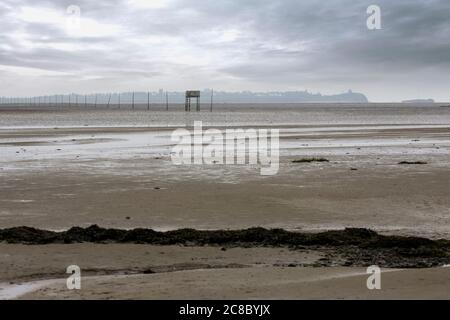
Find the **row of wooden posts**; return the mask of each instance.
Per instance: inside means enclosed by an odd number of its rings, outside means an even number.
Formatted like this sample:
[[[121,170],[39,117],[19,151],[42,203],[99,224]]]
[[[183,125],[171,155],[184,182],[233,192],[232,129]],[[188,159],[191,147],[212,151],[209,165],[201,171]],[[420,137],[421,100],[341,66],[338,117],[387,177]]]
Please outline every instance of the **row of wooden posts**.
[[[34,106],[58,104],[58,95],[53,95],[55,96],[50,96],[26,98],[12,98],[0,97],[0,105],[20,105],[25,104]],[[166,91],[165,98],[165,103],[166,111],[169,111],[169,95]],[[71,95],[68,96],[68,102],[64,102],[64,95],[61,95],[61,104],[67,103],[72,107]],[[151,103],[150,102],[150,91],[147,94],[147,110],[150,110]],[[135,92],[133,92],[131,106],[133,111],[135,108]],[[213,91],[211,91],[210,110],[211,112],[213,108]],[[119,92],[118,97],[118,108],[120,109],[122,105],[121,100],[121,95]],[[109,94],[107,105],[107,108],[110,108],[111,102],[112,94]],[[94,108],[96,108],[98,104],[98,94],[95,94]],[[74,105],[79,106],[78,97],[81,95],[75,95],[75,101]],[[87,107],[88,106],[87,95],[84,95],[84,106]],[[56,97],[54,102],[51,101],[51,97]],[[46,103],[45,98],[48,97],[48,101]],[[41,101],[41,98],[44,98],[44,101]],[[196,111],[200,111],[199,107]]]

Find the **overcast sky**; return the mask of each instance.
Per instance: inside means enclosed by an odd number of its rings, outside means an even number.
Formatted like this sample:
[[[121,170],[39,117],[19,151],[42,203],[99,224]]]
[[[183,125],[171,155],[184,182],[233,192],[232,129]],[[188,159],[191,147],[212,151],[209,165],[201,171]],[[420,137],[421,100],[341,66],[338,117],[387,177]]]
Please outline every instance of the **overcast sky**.
[[[396,101],[415,98],[433,98],[440,101],[450,101],[450,0],[326,0],[81,0],[55,1],[33,0],[0,0],[0,95],[38,95],[75,92],[80,93],[166,89],[170,91],[176,90],[214,88],[218,90],[236,91],[307,90],[326,94],[343,92],[349,89],[366,94],[370,101]],[[382,30],[368,30],[366,8],[373,3],[381,7]],[[78,6],[81,10],[80,28],[67,12],[69,5]]]

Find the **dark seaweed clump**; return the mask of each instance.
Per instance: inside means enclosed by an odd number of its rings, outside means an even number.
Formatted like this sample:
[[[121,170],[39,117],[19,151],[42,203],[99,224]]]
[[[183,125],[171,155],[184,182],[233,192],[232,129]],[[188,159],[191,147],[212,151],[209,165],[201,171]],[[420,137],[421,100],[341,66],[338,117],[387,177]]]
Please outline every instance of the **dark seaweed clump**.
[[[149,229],[139,229],[127,230],[102,228],[96,225],[86,228],[74,227],[66,231],[60,232],[47,231],[28,227],[18,227],[6,229],[0,229],[0,242],[32,245],[53,244],[88,243],[126,243],[160,245],[180,245],[201,246],[208,245],[226,247],[286,247],[296,250],[317,250],[326,252],[329,258],[323,259],[322,265],[326,266],[331,265],[364,266],[375,264],[384,267],[431,267],[450,263],[450,240],[433,240],[417,237],[393,236],[381,235],[374,231],[366,229],[354,228],[316,233],[308,233],[294,232],[278,229],[253,228],[242,230],[217,230],[205,231],[190,229],[183,229],[164,232],[160,232]]]
[[[402,165],[424,165],[429,163],[422,161],[421,161],[402,161],[397,164]]]
[[[329,160],[325,158],[303,158],[301,159],[293,160],[292,163],[304,163],[321,162],[329,162]]]

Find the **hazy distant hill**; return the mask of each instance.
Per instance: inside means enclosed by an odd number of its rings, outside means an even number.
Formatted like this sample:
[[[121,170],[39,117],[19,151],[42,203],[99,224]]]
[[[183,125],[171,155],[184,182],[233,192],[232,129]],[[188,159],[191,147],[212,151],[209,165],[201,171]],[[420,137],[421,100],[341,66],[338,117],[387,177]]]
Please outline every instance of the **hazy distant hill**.
[[[75,94],[56,95],[35,97],[27,98],[14,98],[0,97],[0,103],[28,103],[31,101],[36,104],[41,103],[60,103],[76,105],[83,104],[107,104],[116,105],[120,103],[125,105],[130,104],[134,101],[137,104],[166,104],[166,93],[169,104],[180,103],[184,104],[185,100],[185,92],[167,92],[161,89],[159,91],[145,92],[102,93],[82,95],[84,94]],[[365,103],[369,101],[364,94],[352,92],[350,89],[348,92],[334,95],[323,95],[319,93],[311,93],[307,91],[259,92],[244,91],[239,92],[214,91],[213,99],[215,103],[316,103]],[[201,103],[210,103],[212,91],[207,88],[201,92]]]
[[[359,93],[355,93],[350,90],[346,93],[331,95],[323,95],[319,93],[315,94],[304,91],[271,92],[252,92],[248,91],[242,92],[214,92],[214,100],[219,102],[236,103],[286,103],[321,102],[345,102],[364,103],[369,101],[364,94]],[[203,92],[203,94],[207,96],[211,96],[211,93],[207,91]]]
[[[348,92],[334,95],[323,95],[319,93],[315,94],[304,91],[267,92],[254,92],[248,91],[236,92],[214,91],[214,103],[296,103],[319,102],[331,102],[365,103],[369,101],[364,94],[352,92],[350,89]],[[150,103],[165,103],[166,99],[166,92],[162,90],[155,92],[135,92],[134,97],[136,103],[146,103],[149,97]],[[184,103],[185,99],[185,92],[168,92],[168,98],[170,103]],[[211,96],[211,90],[203,90],[201,93],[201,103],[209,103]],[[129,103],[132,99],[132,92],[120,93],[122,103]],[[109,99],[109,93],[97,94],[98,103],[106,103]],[[111,104],[117,103],[118,98],[118,94],[114,93],[111,97]],[[88,102],[94,99],[93,95],[88,95]],[[72,97],[72,101],[76,100]],[[63,100],[68,100],[68,97]]]

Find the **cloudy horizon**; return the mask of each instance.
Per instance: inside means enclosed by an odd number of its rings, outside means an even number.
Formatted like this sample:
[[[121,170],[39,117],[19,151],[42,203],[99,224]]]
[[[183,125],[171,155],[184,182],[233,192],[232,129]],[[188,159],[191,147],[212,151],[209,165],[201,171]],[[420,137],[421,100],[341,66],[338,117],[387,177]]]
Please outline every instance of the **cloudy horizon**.
[[[1,0],[0,5],[0,96],[24,96],[66,93],[119,92],[157,90],[161,88],[171,91],[211,88],[227,91],[282,91],[305,90],[327,94],[336,94],[352,90],[366,95],[370,101],[375,102],[433,98],[438,101],[450,101],[448,86],[450,79],[450,2],[443,0],[399,0],[392,3],[386,0],[368,1],[332,0],[325,3],[312,0],[297,1],[241,0],[214,1],[200,0],[105,0],[94,1]],[[368,5],[381,6],[382,30],[368,30],[366,23]],[[79,26],[68,12],[76,8],[80,9]]]

